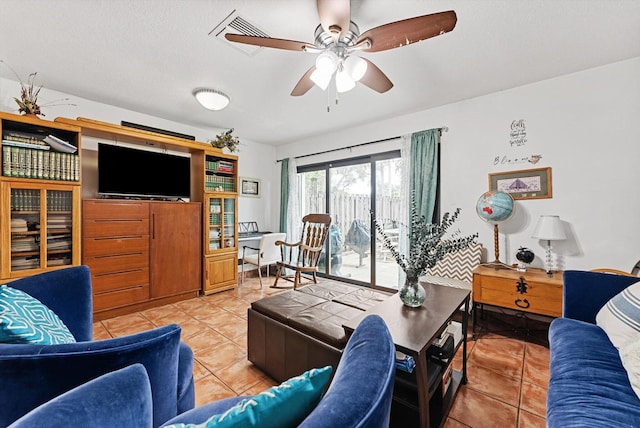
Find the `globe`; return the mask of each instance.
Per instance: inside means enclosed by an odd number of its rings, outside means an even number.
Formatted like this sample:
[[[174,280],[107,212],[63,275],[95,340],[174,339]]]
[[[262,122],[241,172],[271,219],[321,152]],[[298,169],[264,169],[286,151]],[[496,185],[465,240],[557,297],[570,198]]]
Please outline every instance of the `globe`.
[[[496,191],[488,191],[481,195],[476,204],[476,211],[479,217],[488,222],[493,223],[497,223],[508,219],[513,214],[514,202],[512,196],[507,193]]]

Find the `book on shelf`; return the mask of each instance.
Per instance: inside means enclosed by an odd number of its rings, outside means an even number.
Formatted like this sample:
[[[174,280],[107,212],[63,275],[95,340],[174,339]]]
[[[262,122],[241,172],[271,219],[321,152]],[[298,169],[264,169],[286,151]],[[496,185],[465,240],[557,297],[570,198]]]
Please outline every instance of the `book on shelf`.
[[[28,148],[40,150],[50,150],[50,146],[49,146],[45,144],[40,144],[27,142],[15,141],[3,139],[2,141],[2,145],[4,146],[8,146]]]
[[[18,177],[44,179],[67,181],[79,181],[80,175],[80,167],[79,156],[76,154],[58,152],[12,146],[2,146],[2,175],[12,177]]]
[[[58,152],[69,153],[75,153],[78,148],[65,141],[52,135],[49,135],[44,138],[44,142],[48,144],[52,148]]]
[[[43,134],[39,134],[27,132],[17,131],[5,131],[2,136],[3,140],[7,140],[12,141],[30,143],[47,145],[43,142],[44,136]]]
[[[14,252],[39,251],[39,243],[33,235],[28,237],[12,238],[11,243],[11,251]]]
[[[20,270],[24,269],[37,268],[40,266],[40,258],[37,256],[26,256],[24,257],[12,257],[11,262],[11,268],[15,270]]]
[[[27,232],[28,230],[27,220],[23,218],[12,218],[11,221],[11,232],[14,233],[23,232]]]
[[[47,237],[47,248],[50,250],[66,250],[71,249],[71,235],[69,234],[62,235],[52,236]]]
[[[50,266],[55,266],[70,265],[72,260],[68,257],[64,257],[62,258],[49,258],[47,261],[47,265]]]

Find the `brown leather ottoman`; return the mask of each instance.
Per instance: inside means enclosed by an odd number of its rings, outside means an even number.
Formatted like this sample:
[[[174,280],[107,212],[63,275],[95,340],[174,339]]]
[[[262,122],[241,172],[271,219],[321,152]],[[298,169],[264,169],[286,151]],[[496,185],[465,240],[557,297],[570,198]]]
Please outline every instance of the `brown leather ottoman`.
[[[335,370],[348,337],[342,326],[344,322],[357,316],[363,311],[386,299],[391,293],[380,292],[363,287],[328,282],[309,285],[258,300],[248,310],[248,359],[254,364],[276,380],[281,382],[312,368],[332,365]]]

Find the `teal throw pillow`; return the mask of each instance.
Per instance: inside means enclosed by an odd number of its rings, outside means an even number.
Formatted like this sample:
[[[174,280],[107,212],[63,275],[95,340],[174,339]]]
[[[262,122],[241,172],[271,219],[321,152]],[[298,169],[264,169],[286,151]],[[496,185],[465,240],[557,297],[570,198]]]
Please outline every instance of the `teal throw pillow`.
[[[74,337],[64,323],[60,320],[58,316],[38,300],[23,292],[5,285],[0,285],[0,343],[27,344],[63,344],[76,342]]]
[[[312,369],[299,376],[294,377],[257,395],[243,400],[225,412],[211,417],[201,424],[176,424],[164,428],[223,428],[236,427],[285,428],[298,426],[316,406],[320,400],[323,391],[330,377],[332,370],[331,365],[318,369]]]

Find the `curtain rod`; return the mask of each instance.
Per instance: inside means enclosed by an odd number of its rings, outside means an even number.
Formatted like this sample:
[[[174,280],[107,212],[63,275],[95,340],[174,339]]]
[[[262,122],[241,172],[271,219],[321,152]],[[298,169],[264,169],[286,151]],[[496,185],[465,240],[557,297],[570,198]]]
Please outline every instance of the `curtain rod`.
[[[342,150],[346,150],[367,145],[395,140],[401,138],[401,136],[394,136],[396,137],[391,137],[383,139],[362,143],[349,146],[332,149],[320,152],[297,156],[294,157],[294,159],[298,159],[313,156],[324,154],[328,153]],[[441,134],[443,132],[448,132],[448,127],[446,127],[439,128]],[[283,161],[285,159],[276,160],[276,163]]]

